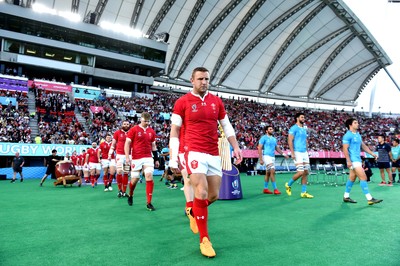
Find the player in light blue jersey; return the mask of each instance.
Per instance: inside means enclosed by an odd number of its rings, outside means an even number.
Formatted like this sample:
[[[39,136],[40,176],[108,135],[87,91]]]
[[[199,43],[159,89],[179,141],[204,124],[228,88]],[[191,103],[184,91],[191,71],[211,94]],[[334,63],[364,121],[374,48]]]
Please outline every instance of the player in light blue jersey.
[[[289,129],[289,133],[288,142],[292,157],[296,167],[297,171],[289,181],[285,185],[286,193],[291,197],[291,187],[294,182],[301,177],[302,189],[301,194],[300,194],[302,198],[314,198],[311,194],[307,193],[307,179],[309,171],[310,163],[308,154],[307,149],[307,139],[308,135],[306,127],[304,126],[305,118],[304,112],[295,114],[296,124]]]
[[[275,175],[275,150],[282,155],[287,159],[288,157],[280,148],[277,144],[277,139],[273,136],[274,130],[273,126],[268,126],[264,129],[266,130],[266,134],[261,137],[259,143],[258,147],[259,157],[259,163],[262,165],[266,164],[266,174],[264,180],[264,187],[263,194],[273,194],[278,195],[282,193],[277,189]],[[273,192],[268,189],[269,179],[273,186]]]
[[[367,179],[366,175],[362,166],[362,162],[360,153],[362,148],[365,152],[371,155],[375,158],[379,157],[371,151],[363,142],[361,136],[358,132],[359,125],[357,119],[351,118],[346,120],[346,126],[348,129],[342,140],[343,144],[343,152],[345,156],[347,162],[347,166],[350,171],[348,182],[347,180],[346,185],[343,201],[347,203],[356,203],[358,202],[350,198],[350,192],[357,176],[360,180],[360,185],[364,194],[368,200],[368,204],[371,205],[382,202],[382,200],[373,198],[370,193],[368,188]]]
[[[395,182],[396,173],[396,169],[397,169],[398,177],[398,181],[396,182],[400,183],[400,150],[399,139],[396,138],[392,140],[392,145],[391,149],[392,155],[392,174],[393,182]]]

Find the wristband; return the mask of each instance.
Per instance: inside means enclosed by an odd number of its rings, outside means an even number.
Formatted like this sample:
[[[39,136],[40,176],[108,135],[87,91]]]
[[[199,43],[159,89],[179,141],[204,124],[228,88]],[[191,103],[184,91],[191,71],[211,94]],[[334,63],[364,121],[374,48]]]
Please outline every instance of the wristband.
[[[158,161],[159,160],[158,151],[152,151],[153,157],[155,161]]]

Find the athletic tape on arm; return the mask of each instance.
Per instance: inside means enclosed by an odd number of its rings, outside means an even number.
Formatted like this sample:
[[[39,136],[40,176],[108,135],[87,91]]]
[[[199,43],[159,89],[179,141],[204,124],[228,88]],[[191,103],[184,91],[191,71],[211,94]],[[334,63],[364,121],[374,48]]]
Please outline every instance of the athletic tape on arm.
[[[221,121],[220,119],[220,123],[224,131],[226,138],[229,138],[231,136],[235,136],[235,132],[231,124],[227,115],[225,115],[225,116]]]
[[[169,146],[171,154],[170,155],[170,167],[175,166],[174,164],[176,163],[176,165],[178,161],[179,145],[180,145],[179,140],[177,137],[171,137],[170,139]],[[171,164],[172,162],[172,165]]]
[[[173,113],[171,117],[171,124],[177,125],[177,126],[181,127],[182,125],[182,120],[181,116]]]

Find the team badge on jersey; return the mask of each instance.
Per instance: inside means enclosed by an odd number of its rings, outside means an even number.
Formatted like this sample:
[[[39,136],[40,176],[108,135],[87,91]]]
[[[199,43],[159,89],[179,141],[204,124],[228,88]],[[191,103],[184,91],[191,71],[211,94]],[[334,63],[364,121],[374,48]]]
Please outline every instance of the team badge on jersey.
[[[191,163],[191,168],[193,169],[197,169],[198,167],[198,161],[196,160],[195,160],[191,161],[190,165]]]
[[[212,109],[214,112],[215,114],[216,108],[216,104],[214,103],[211,104]]]

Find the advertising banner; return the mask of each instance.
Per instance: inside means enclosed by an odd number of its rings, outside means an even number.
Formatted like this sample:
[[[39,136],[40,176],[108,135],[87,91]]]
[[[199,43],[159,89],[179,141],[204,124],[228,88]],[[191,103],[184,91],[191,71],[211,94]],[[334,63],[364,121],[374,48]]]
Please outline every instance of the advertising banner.
[[[95,113],[99,113],[103,111],[104,108],[100,106],[90,106],[90,108],[91,112],[95,114]]]
[[[68,85],[61,83],[47,81],[39,80],[33,80],[35,81],[29,80],[28,82],[28,86],[31,88],[34,83],[36,89],[43,89],[47,91],[53,91],[68,92],[72,92],[72,87],[69,85]]]
[[[17,106],[17,102],[16,98],[12,97],[0,97],[0,103],[1,105],[5,105],[8,106],[11,101],[12,106]]]
[[[57,150],[57,155],[61,156],[65,156],[66,153],[72,154],[73,151],[77,151],[78,154],[80,154],[82,150],[86,149],[90,147],[90,145],[76,145],[54,144],[38,144],[16,143],[0,142],[0,156],[14,156],[16,152],[19,152],[21,156],[46,156],[50,155],[52,150],[55,149]]]

